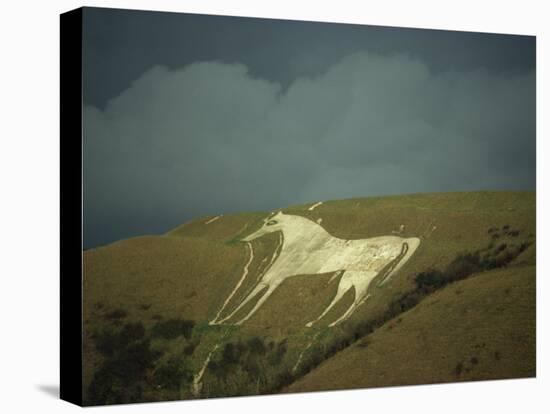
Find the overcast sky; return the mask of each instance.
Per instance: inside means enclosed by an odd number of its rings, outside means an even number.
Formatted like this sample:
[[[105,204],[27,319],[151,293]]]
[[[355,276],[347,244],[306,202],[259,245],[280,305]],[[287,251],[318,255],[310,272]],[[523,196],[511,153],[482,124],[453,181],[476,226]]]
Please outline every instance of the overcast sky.
[[[84,248],[138,235],[162,233],[197,216],[243,211],[270,210],[292,204],[322,200],[418,192],[535,189],[535,37],[377,27],[87,8],[84,13]]]

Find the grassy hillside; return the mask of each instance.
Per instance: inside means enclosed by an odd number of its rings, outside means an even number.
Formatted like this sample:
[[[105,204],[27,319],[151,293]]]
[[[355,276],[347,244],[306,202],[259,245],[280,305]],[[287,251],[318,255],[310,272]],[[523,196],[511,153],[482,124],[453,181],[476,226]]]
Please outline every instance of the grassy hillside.
[[[292,392],[448,382],[506,378],[530,377],[535,375],[535,267],[527,265],[478,274],[436,292],[412,309],[392,319],[370,335],[360,340],[328,360],[289,387],[287,391]]]
[[[311,204],[286,207],[283,212],[322,220],[322,226],[337,238],[358,239],[398,233],[403,237],[420,237],[422,241],[416,253],[387,285],[371,288],[371,296],[346,323],[329,329],[326,325],[352,303],[352,291],[318,325],[307,329],[304,324],[319,315],[332,299],[338,284],[329,274],[314,277],[305,275],[286,280],[251,318],[241,326],[208,325],[240,279],[249,256],[245,245],[238,240],[258,229],[269,212],[247,213],[198,218],[162,236],[147,236],[122,241],[84,252],[84,394],[88,404],[108,403],[277,392],[284,388],[293,391],[527,376],[534,376],[535,194],[523,191],[425,194],[329,201],[310,211]],[[429,270],[453,267],[458,255],[477,251],[485,270],[433,289],[424,290],[417,305],[387,321],[383,319],[392,305],[418,287],[418,275]],[[246,280],[226,308],[231,311],[253,285],[278,245],[276,233],[253,240],[254,255]],[[384,322],[369,334],[361,327],[373,320]],[[200,389],[193,388],[193,378],[205,367]],[[210,364],[203,365],[210,353]]]

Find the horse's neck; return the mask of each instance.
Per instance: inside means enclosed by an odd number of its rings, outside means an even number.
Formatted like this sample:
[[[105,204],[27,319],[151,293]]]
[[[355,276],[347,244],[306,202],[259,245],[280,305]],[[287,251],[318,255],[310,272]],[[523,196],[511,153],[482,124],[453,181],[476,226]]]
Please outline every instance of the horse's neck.
[[[319,238],[326,238],[331,237],[329,233],[324,230],[321,226],[312,222],[305,225],[295,228],[285,229],[283,232],[283,249],[293,245],[297,243],[303,243],[306,241],[313,240]]]

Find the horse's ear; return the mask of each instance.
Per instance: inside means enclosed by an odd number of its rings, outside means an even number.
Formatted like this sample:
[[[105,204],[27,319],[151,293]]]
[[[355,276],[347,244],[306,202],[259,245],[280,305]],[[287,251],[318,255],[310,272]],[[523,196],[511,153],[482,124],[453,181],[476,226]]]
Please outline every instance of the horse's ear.
[[[269,214],[265,220],[267,221],[271,219],[272,218],[278,214],[276,212],[273,212],[269,213]]]

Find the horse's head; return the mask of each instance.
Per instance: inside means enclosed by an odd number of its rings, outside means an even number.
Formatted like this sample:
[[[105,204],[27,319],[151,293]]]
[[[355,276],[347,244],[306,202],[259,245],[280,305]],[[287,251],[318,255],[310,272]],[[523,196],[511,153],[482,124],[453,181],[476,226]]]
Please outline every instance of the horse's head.
[[[251,241],[266,234],[281,230],[283,229],[284,219],[285,215],[279,211],[279,212],[266,218],[263,223],[262,227],[253,233],[242,239],[242,241],[247,242]]]

